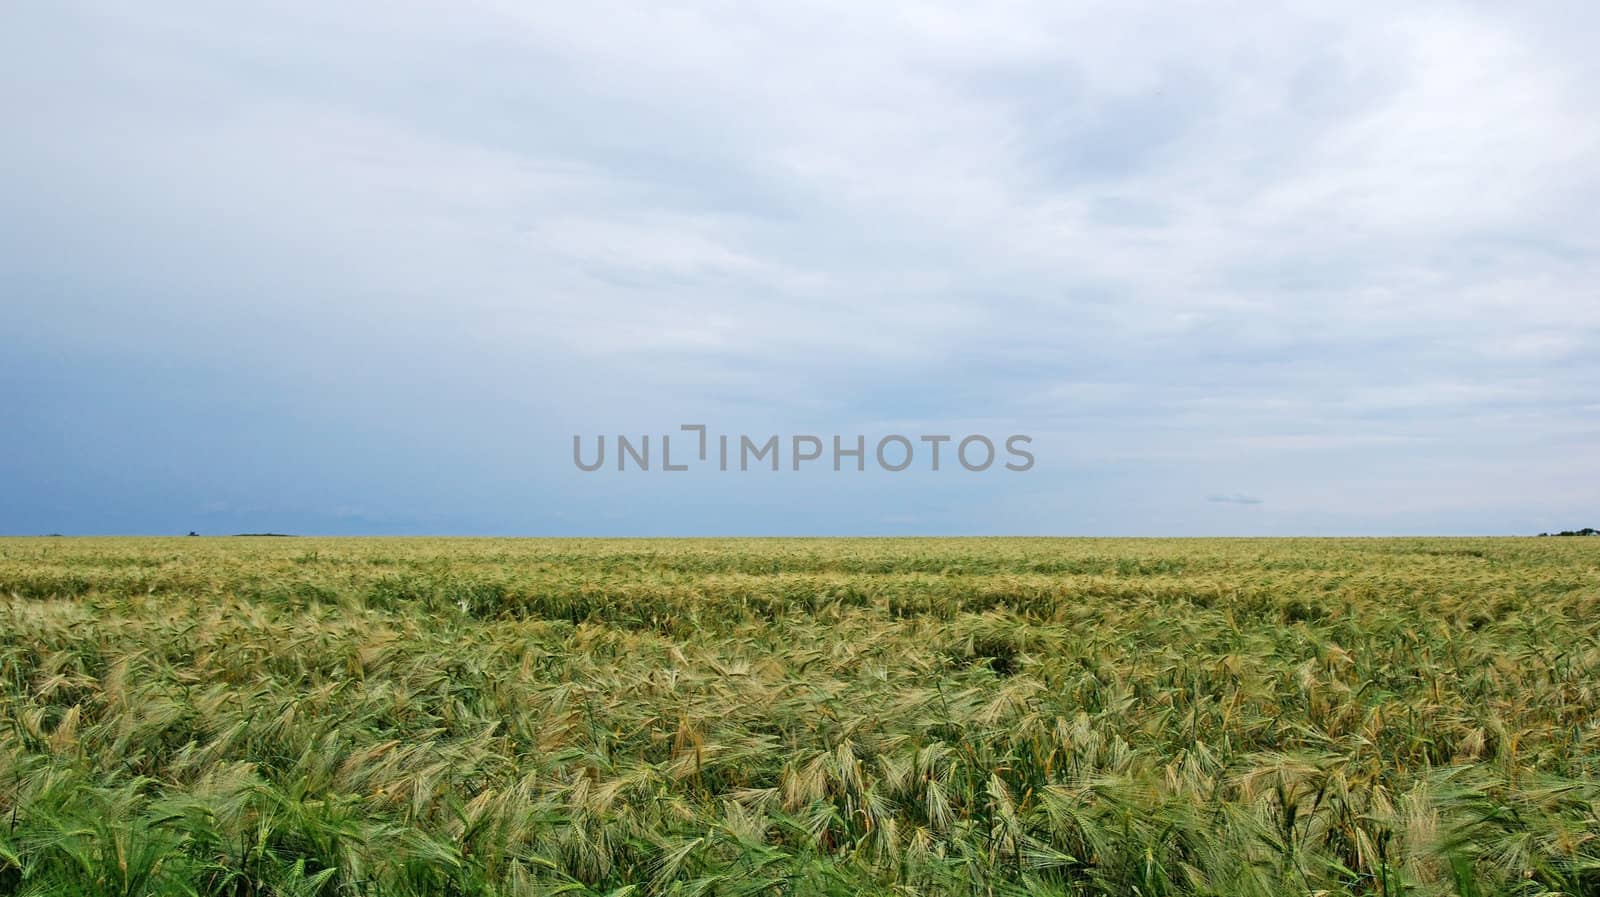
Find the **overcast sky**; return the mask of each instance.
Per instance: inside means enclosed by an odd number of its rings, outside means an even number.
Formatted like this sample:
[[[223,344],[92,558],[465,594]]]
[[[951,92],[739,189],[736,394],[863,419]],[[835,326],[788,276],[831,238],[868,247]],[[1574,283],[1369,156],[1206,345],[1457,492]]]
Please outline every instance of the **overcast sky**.
[[[983,534],[1493,534],[1600,525],[1600,6],[1593,4],[1020,4],[272,3],[52,1],[0,7],[0,532],[8,533]],[[726,434],[1031,435],[1034,469],[857,471],[779,471],[578,471],[571,437],[676,433],[687,422]]]

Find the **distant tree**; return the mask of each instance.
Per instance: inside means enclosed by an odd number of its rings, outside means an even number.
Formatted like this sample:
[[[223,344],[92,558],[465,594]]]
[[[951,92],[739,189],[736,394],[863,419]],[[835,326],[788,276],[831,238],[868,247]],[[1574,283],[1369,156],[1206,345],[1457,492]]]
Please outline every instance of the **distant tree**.
[[[198,532],[190,530],[187,535],[191,537],[195,537],[198,536]]]

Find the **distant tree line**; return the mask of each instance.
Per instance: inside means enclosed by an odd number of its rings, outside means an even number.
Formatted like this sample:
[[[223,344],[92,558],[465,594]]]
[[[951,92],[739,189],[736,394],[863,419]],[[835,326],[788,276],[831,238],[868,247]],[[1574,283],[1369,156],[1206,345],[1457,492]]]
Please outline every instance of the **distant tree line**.
[[[1593,528],[1585,528],[1575,531],[1568,530],[1555,533],[1543,532],[1537,535],[1542,537],[1551,536],[1600,536],[1600,530]]]

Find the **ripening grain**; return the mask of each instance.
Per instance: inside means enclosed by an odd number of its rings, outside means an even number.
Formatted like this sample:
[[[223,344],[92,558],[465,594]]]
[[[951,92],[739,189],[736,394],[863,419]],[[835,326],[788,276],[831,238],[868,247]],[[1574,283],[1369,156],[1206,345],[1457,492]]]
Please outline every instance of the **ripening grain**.
[[[0,894],[412,895],[653,894],[1461,894],[1600,894],[1600,539],[1444,540],[654,540],[0,539]]]

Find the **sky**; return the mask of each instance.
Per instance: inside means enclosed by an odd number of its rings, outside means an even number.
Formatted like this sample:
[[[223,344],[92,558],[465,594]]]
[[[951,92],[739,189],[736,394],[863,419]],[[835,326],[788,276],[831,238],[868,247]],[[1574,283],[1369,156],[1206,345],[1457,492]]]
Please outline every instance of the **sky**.
[[[1304,535],[1513,534],[1600,525],[1600,4],[1587,3],[678,3],[90,3],[56,0],[0,8],[0,533],[666,535]],[[780,442],[781,469],[663,471],[659,439],[670,435],[675,464],[694,441],[683,425]],[[1029,437],[1029,470],[930,468],[921,435]],[[651,469],[580,471],[572,447],[618,436],[652,437]],[[867,471],[789,462],[795,434],[867,438]],[[889,433],[913,442],[913,465],[898,473],[876,466],[872,446]]]

